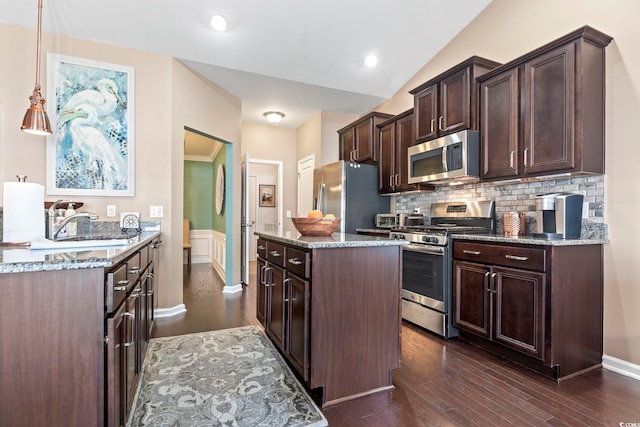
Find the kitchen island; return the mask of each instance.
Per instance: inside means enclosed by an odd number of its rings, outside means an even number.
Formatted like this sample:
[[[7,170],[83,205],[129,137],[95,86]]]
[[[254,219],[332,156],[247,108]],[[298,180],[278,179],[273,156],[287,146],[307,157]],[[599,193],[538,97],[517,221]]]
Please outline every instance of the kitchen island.
[[[0,424],[4,426],[57,426],[74,427],[123,425],[137,382],[138,374],[151,333],[158,263],[159,231],[145,231],[127,239],[120,246],[39,250],[1,248],[0,266]]]
[[[349,234],[335,234],[325,237],[302,236],[289,232],[280,233],[256,232],[258,238],[257,287],[257,316],[265,328],[267,334],[312,393],[324,407],[369,394],[393,388],[391,370],[400,366],[401,350],[401,282],[402,246],[405,242],[380,237]]]

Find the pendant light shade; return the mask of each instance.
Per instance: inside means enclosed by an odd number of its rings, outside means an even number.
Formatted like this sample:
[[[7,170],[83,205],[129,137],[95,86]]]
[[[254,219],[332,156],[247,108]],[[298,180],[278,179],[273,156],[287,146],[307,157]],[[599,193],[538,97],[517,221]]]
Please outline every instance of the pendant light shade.
[[[42,17],[42,0],[38,0],[38,17],[37,40],[36,76],[35,86],[30,99],[30,105],[24,117],[21,129],[28,133],[39,135],[47,135],[52,133],[50,123],[44,106],[46,101],[41,95],[40,76],[41,37]]]

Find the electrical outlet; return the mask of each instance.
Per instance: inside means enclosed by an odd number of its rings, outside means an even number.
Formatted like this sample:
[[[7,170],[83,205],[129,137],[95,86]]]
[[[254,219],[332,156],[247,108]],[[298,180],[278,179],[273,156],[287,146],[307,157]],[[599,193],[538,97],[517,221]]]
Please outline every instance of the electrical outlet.
[[[114,205],[107,205],[107,217],[115,217],[116,215],[116,206]]]
[[[288,210],[286,212],[286,217],[289,218],[291,217],[291,212],[292,211]]]
[[[162,218],[163,216],[163,206],[150,206],[150,217],[153,218]]]
[[[582,217],[582,218],[587,219],[589,214],[589,203],[587,202],[583,202]]]

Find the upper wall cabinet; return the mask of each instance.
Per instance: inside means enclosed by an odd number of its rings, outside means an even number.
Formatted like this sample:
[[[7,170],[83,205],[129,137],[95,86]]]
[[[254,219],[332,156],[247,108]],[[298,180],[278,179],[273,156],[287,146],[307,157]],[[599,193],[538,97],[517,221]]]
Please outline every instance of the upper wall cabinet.
[[[587,26],[573,32],[487,73],[478,78],[480,97],[481,173],[481,179],[488,180],[512,179],[560,174],[604,174],[605,48],[613,38]]]
[[[378,160],[378,132],[377,125],[392,117],[394,115],[376,112],[371,112],[343,128],[338,130],[339,138],[339,159],[355,163],[360,163],[375,164]]]
[[[414,96],[414,109],[415,115],[414,122],[416,142],[422,142],[465,129],[477,129],[477,101],[476,78],[497,67],[502,64],[479,57],[474,56],[410,91]]]

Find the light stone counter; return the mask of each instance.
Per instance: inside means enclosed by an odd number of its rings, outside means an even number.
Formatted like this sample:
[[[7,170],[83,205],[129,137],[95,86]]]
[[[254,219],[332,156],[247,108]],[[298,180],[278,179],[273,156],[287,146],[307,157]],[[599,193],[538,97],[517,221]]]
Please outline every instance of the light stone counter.
[[[109,267],[118,263],[160,235],[160,231],[144,231],[128,239],[126,246],[108,246],[96,248],[88,248],[45,250],[35,250],[19,248],[0,247],[0,273],[11,273],[93,268]]]
[[[260,237],[290,245],[307,249],[328,248],[361,247],[394,246],[398,246],[406,244],[407,242],[399,240],[390,239],[386,237],[369,236],[369,235],[335,233],[330,236],[303,236],[296,232],[288,232],[254,232],[254,234]]]

